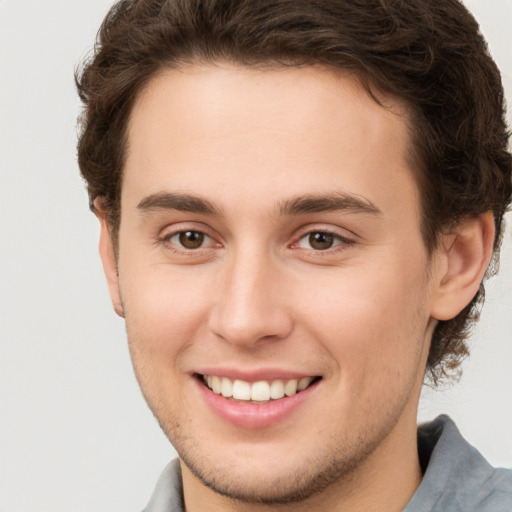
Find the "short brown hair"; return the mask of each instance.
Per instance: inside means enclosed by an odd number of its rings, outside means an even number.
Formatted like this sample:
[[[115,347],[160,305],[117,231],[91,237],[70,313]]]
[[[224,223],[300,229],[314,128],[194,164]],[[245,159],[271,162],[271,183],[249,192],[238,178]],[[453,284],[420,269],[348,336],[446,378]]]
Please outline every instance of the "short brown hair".
[[[440,234],[464,217],[493,211],[496,227],[494,262],[498,256],[504,216],[511,198],[512,157],[508,151],[508,134],[504,116],[504,97],[499,70],[490,56],[476,21],[458,0],[121,0],[114,5],[102,24],[93,53],[75,76],[79,93],[84,104],[78,148],[79,165],[88,187],[90,204],[101,195],[115,238],[120,220],[120,196],[128,120],[138,92],[161,70],[198,62],[225,60],[245,66],[280,66],[320,64],[353,72],[374,97],[373,91],[380,91],[403,99],[409,107],[416,177],[421,196],[422,234],[429,253],[435,248]],[[465,340],[483,299],[484,290],[482,284],[479,292],[468,306],[454,319],[439,323],[433,336],[427,367],[434,382],[458,368],[461,359],[468,354]]]

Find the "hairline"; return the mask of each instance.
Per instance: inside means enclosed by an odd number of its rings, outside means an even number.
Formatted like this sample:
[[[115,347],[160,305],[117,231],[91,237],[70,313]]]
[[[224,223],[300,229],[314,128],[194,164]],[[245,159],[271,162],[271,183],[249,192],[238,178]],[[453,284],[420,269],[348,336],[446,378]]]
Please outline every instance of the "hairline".
[[[391,107],[386,107],[382,100],[389,99],[397,106],[404,115],[404,120],[409,138],[406,151],[404,155],[405,161],[411,172],[418,191],[419,199],[419,227],[424,245],[426,249],[429,262],[439,243],[440,230],[431,237],[428,232],[428,223],[425,201],[423,196],[425,183],[428,173],[426,169],[427,164],[420,155],[420,145],[418,139],[418,126],[422,124],[421,115],[416,107],[404,97],[397,94],[383,90],[369,74],[347,67],[336,66],[311,59],[300,59],[256,58],[243,60],[232,56],[214,56],[210,57],[193,55],[185,58],[177,58],[171,62],[162,63],[152,72],[143,77],[139,85],[135,87],[128,102],[128,108],[129,112],[122,128],[122,134],[120,141],[122,159],[115,204],[113,212],[109,212],[109,221],[116,257],[118,253],[118,241],[122,210],[121,200],[125,165],[129,151],[129,128],[136,103],[151,84],[166,73],[194,68],[222,66],[226,64],[243,69],[255,69],[262,72],[285,70],[289,68],[315,68],[350,78],[380,107],[391,111]],[[391,113],[399,115],[396,111]]]

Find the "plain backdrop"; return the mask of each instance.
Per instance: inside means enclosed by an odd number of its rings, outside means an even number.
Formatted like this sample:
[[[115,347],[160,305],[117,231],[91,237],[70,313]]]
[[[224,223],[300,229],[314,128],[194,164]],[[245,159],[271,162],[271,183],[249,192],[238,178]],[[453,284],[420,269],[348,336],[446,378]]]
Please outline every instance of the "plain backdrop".
[[[98,225],[90,211],[75,159],[76,132],[75,123],[79,108],[73,81],[74,67],[90,49],[100,23],[111,2],[107,0],[0,0],[0,471],[0,512],[97,512],[138,511],[143,508],[163,467],[174,454],[142,399],[133,375],[126,346],[123,322],[112,312],[97,252]],[[505,238],[500,276],[490,281],[482,320],[471,341],[472,357],[465,363],[465,374],[458,385],[439,391],[426,390],[420,406],[420,420],[429,419],[444,411],[454,418],[465,436],[495,465],[512,466],[512,233],[509,225]],[[509,99],[512,103],[512,0],[467,0],[489,41],[490,49],[503,72]]]

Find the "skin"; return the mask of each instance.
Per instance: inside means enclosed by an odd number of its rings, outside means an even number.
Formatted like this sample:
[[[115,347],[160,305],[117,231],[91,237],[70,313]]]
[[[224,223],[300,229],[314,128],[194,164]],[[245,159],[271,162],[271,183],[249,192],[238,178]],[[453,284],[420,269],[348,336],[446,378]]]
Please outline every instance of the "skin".
[[[410,142],[406,109],[397,101],[385,97],[389,109],[380,107],[353,79],[341,73],[319,68],[252,70],[222,63],[166,71],[154,78],[136,100],[128,128],[129,144],[123,179],[117,262],[101,201],[96,202],[102,229],[100,248],[114,307],[126,320],[130,350],[137,378],[150,408],[181,457],[186,511],[245,510],[403,510],[421,480],[416,444],[416,413],[432,333],[438,320],[453,317],[471,300],[485,271],[492,244],[493,224],[490,214],[464,220],[456,231],[444,236],[438,250],[429,258],[421,236],[418,190],[407,155]],[[305,401],[283,420],[266,428],[243,428],[223,420],[204,403],[194,372],[206,367],[220,369],[292,371],[322,378]],[[345,198],[336,210],[307,212],[283,207],[296,198],[310,197]],[[206,234],[196,249],[180,245],[180,234],[186,230]],[[311,244],[310,233],[333,234],[333,246],[321,250]],[[208,201],[209,210],[197,207],[197,198]]]

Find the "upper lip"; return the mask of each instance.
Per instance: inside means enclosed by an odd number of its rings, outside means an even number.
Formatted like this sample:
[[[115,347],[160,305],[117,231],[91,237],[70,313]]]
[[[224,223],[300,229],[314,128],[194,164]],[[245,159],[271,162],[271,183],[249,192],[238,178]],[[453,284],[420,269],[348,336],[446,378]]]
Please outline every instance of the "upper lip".
[[[215,368],[203,368],[197,369],[194,373],[202,375],[224,377],[233,380],[241,380],[249,382],[268,381],[276,380],[280,379],[284,380],[295,379],[300,379],[304,377],[316,377],[320,374],[303,371],[298,371],[274,368],[267,368],[244,370],[232,368],[217,367]]]

